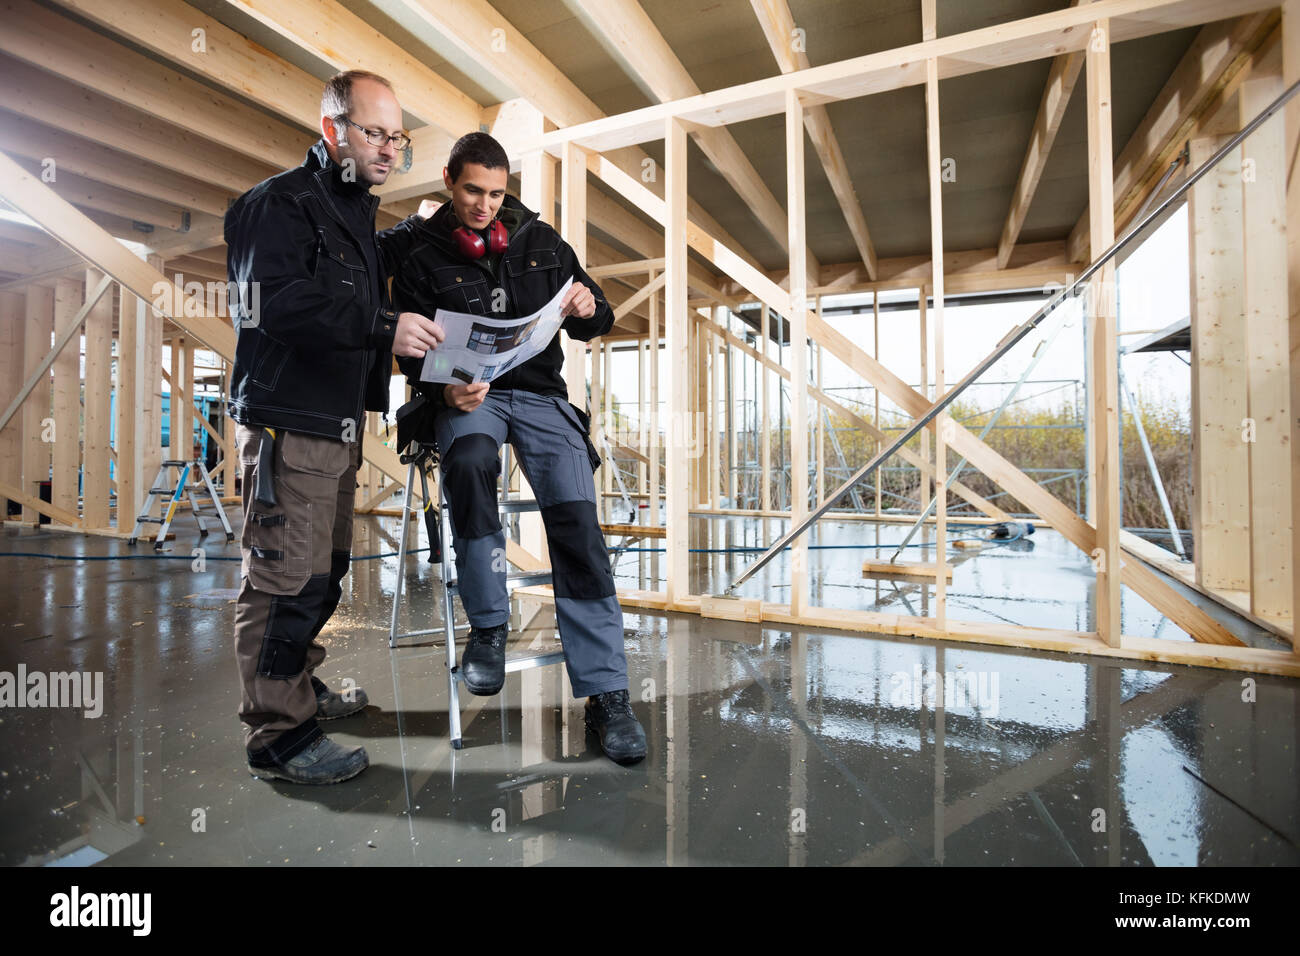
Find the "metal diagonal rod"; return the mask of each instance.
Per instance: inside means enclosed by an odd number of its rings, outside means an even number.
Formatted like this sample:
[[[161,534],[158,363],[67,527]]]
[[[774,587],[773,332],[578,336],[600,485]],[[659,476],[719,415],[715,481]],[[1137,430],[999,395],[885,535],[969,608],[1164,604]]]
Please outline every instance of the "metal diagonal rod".
[[[1179,556],[1186,561],[1186,555],[1181,538],[1163,482],[1159,473],[1142,419],[1140,407],[1129,388],[1123,372],[1121,354],[1117,368],[1121,405],[1126,401],[1131,411],[1140,441],[1158,496],[1169,530],[1173,544]]]
[[[725,594],[730,595],[828,511],[837,500],[894,454],[927,425],[965,390],[1034,329],[1068,298],[1079,295],[1081,290],[1106,264],[1144,232],[1150,224],[1161,220],[1201,178],[1241,144],[1247,137],[1282,108],[1300,89],[1300,80],[1290,86],[1246,126],[1223,145],[1135,227],[1114,243],[1068,286],[1057,293],[1024,323],[1009,332],[990,354],[959,382],[933,403],[887,448],[875,456],[825,498],[823,503],[780,538],[725,589]]]
[[[1053,333],[1035,350],[1029,363],[1014,387],[1002,401],[993,416],[979,433],[980,442],[989,433],[1018,393],[1021,387],[1037,366],[1039,361],[1056,340],[1057,335],[1065,326],[1057,325]],[[1187,162],[1187,156],[1183,153],[1179,153],[1156,185],[1156,189],[1152,191],[1138,213],[1138,224],[1135,229],[1142,225],[1141,219],[1147,215],[1147,211],[1165,189],[1166,184],[1180,164]],[[917,519],[917,523],[913,524],[900,544],[889,560],[892,563],[898,561],[898,556],[911,540],[930,516],[939,500],[938,496],[931,498],[926,508]],[[952,483],[956,481],[966,467],[966,459],[962,458],[948,475],[948,480],[944,481],[944,488],[945,492]],[[1176,535],[1174,541],[1178,546],[1178,553],[1183,554],[1183,546]],[[1123,371],[1119,375],[1119,384],[1123,385]],[[1170,519],[1170,527],[1173,527],[1173,519]],[[1137,427],[1142,428],[1140,419]],[[1164,487],[1160,492],[1164,495]],[[1145,442],[1145,433],[1142,438]]]
[[[836,428],[830,418],[829,410],[823,405],[820,410],[828,430],[832,446],[844,470],[849,471],[848,462],[843,452],[841,444],[838,439]],[[866,508],[859,494],[855,488],[852,493],[859,511],[865,512]]]
[[[1041,358],[1048,352],[1065,323],[1060,323],[1053,331],[1035,350],[1028,364],[1015,385],[982,429],[977,437],[981,440],[992,430],[1004,411],[1015,398],[1019,390],[1037,366]],[[890,559],[891,563],[895,562],[900,554],[933,511],[937,503],[937,493],[929,502],[925,509],[913,525]],[[960,475],[967,465],[967,459],[963,456],[949,473],[943,484],[942,493],[946,493],[949,487]]]

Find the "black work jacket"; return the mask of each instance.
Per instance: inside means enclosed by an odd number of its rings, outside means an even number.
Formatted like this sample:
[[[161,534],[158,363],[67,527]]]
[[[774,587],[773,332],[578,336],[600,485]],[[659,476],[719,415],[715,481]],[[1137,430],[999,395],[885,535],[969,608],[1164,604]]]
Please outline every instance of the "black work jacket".
[[[511,195],[503,203],[522,220],[509,236],[507,250],[490,263],[489,258],[467,260],[458,251],[451,234],[455,224],[450,203],[444,204],[427,220],[405,219],[386,234],[394,248],[400,246],[405,254],[395,266],[392,295],[398,310],[419,312],[432,318],[438,308],[505,319],[530,315],[551,300],[570,276],[590,289],[596,298],[596,313],[587,320],[570,315],[560,327],[572,338],[585,342],[608,332],[614,324],[614,313],[597,284],[582,269],[572,248],[548,225]],[[491,389],[522,389],[548,395],[568,396],[561,370],[564,357],[559,331],[540,354],[491,381]],[[412,386],[441,407],[444,384],[419,382],[422,359],[398,357],[398,364]]]
[[[321,140],[308,151],[303,164],[260,182],[233,203],[225,217],[231,311],[237,335],[228,406],[230,417],[247,426],[265,425],[337,439],[362,433],[364,410],[387,412],[393,341],[397,324],[387,291],[387,276],[411,232],[394,228],[377,239],[372,228],[379,198],[342,182],[338,166],[331,161]],[[369,215],[348,217],[342,204],[359,201],[369,204]],[[372,225],[366,235],[358,235],[350,223],[361,217]]]

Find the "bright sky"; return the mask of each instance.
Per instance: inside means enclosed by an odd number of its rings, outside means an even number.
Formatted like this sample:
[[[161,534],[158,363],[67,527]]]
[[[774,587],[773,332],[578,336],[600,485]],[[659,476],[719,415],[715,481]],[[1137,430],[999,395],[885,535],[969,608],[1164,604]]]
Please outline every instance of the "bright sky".
[[[1185,206],[1172,216],[1120,267],[1118,279],[1119,331],[1162,329],[1189,314],[1187,218]],[[982,407],[995,407],[1028,364],[1034,351],[1059,325],[1063,326],[1020,393],[1021,398],[1038,395],[1037,402],[1053,405],[1074,394],[1074,387],[1059,380],[1078,380],[1080,392],[1084,375],[1082,326],[1079,315],[1080,299],[1062,305],[1031,334],[987,372],[969,393]],[[1010,329],[1029,317],[1043,303],[1043,299],[1006,304],[959,305],[952,301],[945,310],[946,381],[949,388],[987,355]],[[1189,414],[1190,383],[1188,366],[1172,353],[1124,356],[1123,367],[1130,388],[1146,397],[1172,399]],[[915,309],[881,313],[880,357],[884,364],[911,385],[920,383],[919,320]],[[871,294],[824,297],[823,306],[861,305],[862,314],[829,316],[827,320],[869,353],[873,353]],[[824,359],[823,378],[827,390],[846,389],[840,397],[858,396],[868,401],[871,393],[859,377],[828,354]],[[615,352],[612,377],[617,401],[636,402],[636,358],[633,352]],[[915,301],[916,291],[882,293],[882,301]],[[666,393],[666,361],[661,361],[661,399]],[[744,395],[738,367],[734,372],[737,398]],[[1120,336],[1120,345],[1145,338],[1142,334]]]

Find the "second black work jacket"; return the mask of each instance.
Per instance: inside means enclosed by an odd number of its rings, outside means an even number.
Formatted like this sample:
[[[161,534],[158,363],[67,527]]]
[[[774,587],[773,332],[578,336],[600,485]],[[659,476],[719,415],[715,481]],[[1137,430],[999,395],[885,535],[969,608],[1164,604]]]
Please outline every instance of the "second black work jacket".
[[[456,225],[450,203],[442,205],[428,220],[407,219],[386,234],[394,248],[401,247],[405,254],[395,265],[392,294],[396,309],[434,316],[437,308],[504,319],[526,316],[546,305],[570,276],[590,288],[596,299],[596,313],[588,319],[569,316],[561,327],[570,337],[584,342],[608,332],[614,323],[614,313],[598,286],[581,267],[572,248],[553,229],[511,195],[502,202],[508,218],[519,222],[510,235],[506,251],[493,259],[469,260],[460,254],[451,234]],[[568,393],[561,371],[564,356],[559,332],[540,354],[491,381],[491,389],[519,389],[563,397]],[[399,357],[397,362],[413,387],[441,406],[443,384],[419,382],[422,359]]]

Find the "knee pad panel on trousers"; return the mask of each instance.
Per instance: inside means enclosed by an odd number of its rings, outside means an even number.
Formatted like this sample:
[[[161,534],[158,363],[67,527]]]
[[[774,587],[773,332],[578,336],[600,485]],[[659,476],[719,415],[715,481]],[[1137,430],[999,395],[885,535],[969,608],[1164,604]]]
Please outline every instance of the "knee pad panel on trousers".
[[[490,435],[477,433],[457,437],[442,456],[442,471],[451,508],[451,518],[458,535],[463,538],[478,538],[501,530],[497,497],[497,479],[500,473],[499,446]]]
[[[605,542],[599,526],[594,502],[580,500],[557,504],[541,509],[546,531],[552,570],[554,592],[557,597],[584,599],[604,598],[616,593]]]
[[[313,639],[323,628],[335,611],[340,601],[342,592],[341,581],[350,568],[350,551],[334,550],[331,554],[331,568],[325,594],[316,623],[312,631]]]
[[[312,575],[297,595],[274,595],[271,600],[258,665],[258,676],[283,679],[295,677],[303,671],[308,648],[317,629],[317,623],[329,591],[330,575]]]
[[[350,550],[332,550],[331,555],[331,562],[330,581],[331,585],[338,585],[348,572],[350,565]]]

